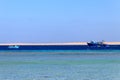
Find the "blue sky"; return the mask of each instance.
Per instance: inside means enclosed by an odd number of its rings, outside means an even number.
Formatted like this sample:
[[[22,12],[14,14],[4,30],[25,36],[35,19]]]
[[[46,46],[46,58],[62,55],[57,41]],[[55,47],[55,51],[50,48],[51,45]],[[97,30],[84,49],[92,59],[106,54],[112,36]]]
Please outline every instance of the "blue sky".
[[[0,0],[0,42],[70,42],[89,41],[93,40],[98,41],[102,40],[109,41],[120,41],[119,34],[120,36],[120,1],[118,0]]]

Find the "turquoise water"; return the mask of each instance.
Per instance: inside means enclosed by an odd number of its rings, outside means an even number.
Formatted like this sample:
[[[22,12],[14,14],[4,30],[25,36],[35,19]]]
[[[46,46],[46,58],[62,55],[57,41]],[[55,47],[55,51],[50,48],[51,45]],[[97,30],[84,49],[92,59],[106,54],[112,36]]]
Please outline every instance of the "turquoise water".
[[[120,51],[16,51],[12,52],[2,51],[0,53],[0,80],[120,80]]]

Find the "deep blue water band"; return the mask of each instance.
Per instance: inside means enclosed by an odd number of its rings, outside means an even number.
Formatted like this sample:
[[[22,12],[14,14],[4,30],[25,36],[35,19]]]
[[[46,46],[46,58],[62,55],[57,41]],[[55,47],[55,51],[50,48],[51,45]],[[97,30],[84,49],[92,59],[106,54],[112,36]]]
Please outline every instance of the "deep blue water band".
[[[0,45],[0,50],[120,50],[120,45],[114,45],[100,46],[95,46],[81,45],[15,45],[11,46],[7,45]]]

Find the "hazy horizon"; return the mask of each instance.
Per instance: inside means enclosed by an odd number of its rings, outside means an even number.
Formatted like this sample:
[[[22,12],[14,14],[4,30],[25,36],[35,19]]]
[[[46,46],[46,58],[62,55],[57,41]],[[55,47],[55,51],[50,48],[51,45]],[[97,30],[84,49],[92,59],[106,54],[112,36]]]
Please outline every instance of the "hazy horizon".
[[[108,42],[109,41],[120,41],[119,37],[120,31],[120,10],[119,12],[120,6],[120,1],[118,0],[73,0],[62,0],[58,1],[54,0],[8,0],[1,0],[0,3],[0,43],[4,43],[23,42],[41,42],[39,43],[46,42],[87,42],[92,40],[95,41],[99,41],[104,40]]]

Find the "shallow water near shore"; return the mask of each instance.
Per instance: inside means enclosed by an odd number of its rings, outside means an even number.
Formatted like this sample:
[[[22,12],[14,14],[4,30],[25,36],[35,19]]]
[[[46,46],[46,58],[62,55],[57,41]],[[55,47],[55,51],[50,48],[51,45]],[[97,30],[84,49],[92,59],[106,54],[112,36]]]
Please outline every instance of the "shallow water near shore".
[[[0,54],[0,80],[120,80],[120,51],[1,51]]]

